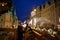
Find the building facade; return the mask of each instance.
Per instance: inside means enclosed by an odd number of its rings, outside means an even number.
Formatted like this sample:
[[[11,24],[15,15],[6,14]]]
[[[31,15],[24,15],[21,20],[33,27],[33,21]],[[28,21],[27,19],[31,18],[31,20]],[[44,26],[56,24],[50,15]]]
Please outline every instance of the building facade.
[[[9,11],[7,13],[5,13],[0,16],[0,28],[13,28],[13,25],[14,27],[17,27],[18,24],[18,20],[15,13],[14,13],[14,16],[13,16],[11,11]],[[15,21],[14,20],[15,20]],[[14,21],[14,22],[13,21]]]
[[[51,24],[55,24],[56,25],[57,23],[59,23],[59,18],[60,18],[60,1],[59,0],[51,0],[50,4],[49,5],[47,1],[45,6],[43,5],[41,7],[40,6],[37,6],[37,8],[35,8],[36,10],[35,13],[31,13],[31,16],[30,19],[33,19],[32,21],[32,24],[34,24],[34,19],[36,23],[36,28],[37,26],[40,26],[41,23],[40,23],[42,19],[42,23],[45,21],[45,22],[50,22]],[[33,17],[32,15],[34,15]],[[36,18],[36,20],[34,18]],[[34,12],[34,11],[33,12]],[[38,20],[39,20],[39,21]],[[38,22],[37,21],[38,21]],[[34,26],[34,25],[33,25]]]

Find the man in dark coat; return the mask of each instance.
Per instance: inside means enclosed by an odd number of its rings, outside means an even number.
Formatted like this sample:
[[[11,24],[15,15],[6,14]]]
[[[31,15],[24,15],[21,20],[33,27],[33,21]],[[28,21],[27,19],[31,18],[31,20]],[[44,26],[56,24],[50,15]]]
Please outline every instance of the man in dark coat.
[[[19,22],[18,29],[18,40],[22,40],[23,38],[23,32],[21,22]]]

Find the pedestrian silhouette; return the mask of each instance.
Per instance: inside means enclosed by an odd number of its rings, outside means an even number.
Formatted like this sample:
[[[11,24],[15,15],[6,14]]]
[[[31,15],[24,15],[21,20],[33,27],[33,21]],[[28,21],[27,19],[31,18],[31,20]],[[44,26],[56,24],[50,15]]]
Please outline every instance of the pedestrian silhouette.
[[[23,40],[23,32],[21,22],[19,22],[18,29],[18,40]]]

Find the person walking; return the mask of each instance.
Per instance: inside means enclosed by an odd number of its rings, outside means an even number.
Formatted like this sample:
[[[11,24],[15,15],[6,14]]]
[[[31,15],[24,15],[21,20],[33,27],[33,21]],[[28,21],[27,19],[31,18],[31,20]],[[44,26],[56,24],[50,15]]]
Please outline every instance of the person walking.
[[[23,29],[21,28],[23,28],[21,24],[21,22],[19,22],[18,27],[18,40],[23,40]]]

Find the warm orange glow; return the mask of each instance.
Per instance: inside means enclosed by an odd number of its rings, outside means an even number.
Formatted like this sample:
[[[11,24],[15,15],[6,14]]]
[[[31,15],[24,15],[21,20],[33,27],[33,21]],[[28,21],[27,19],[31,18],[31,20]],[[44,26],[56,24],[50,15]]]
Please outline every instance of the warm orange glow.
[[[3,2],[1,3],[0,4],[0,5],[4,6],[8,4]]]
[[[60,25],[57,26],[60,27]]]

